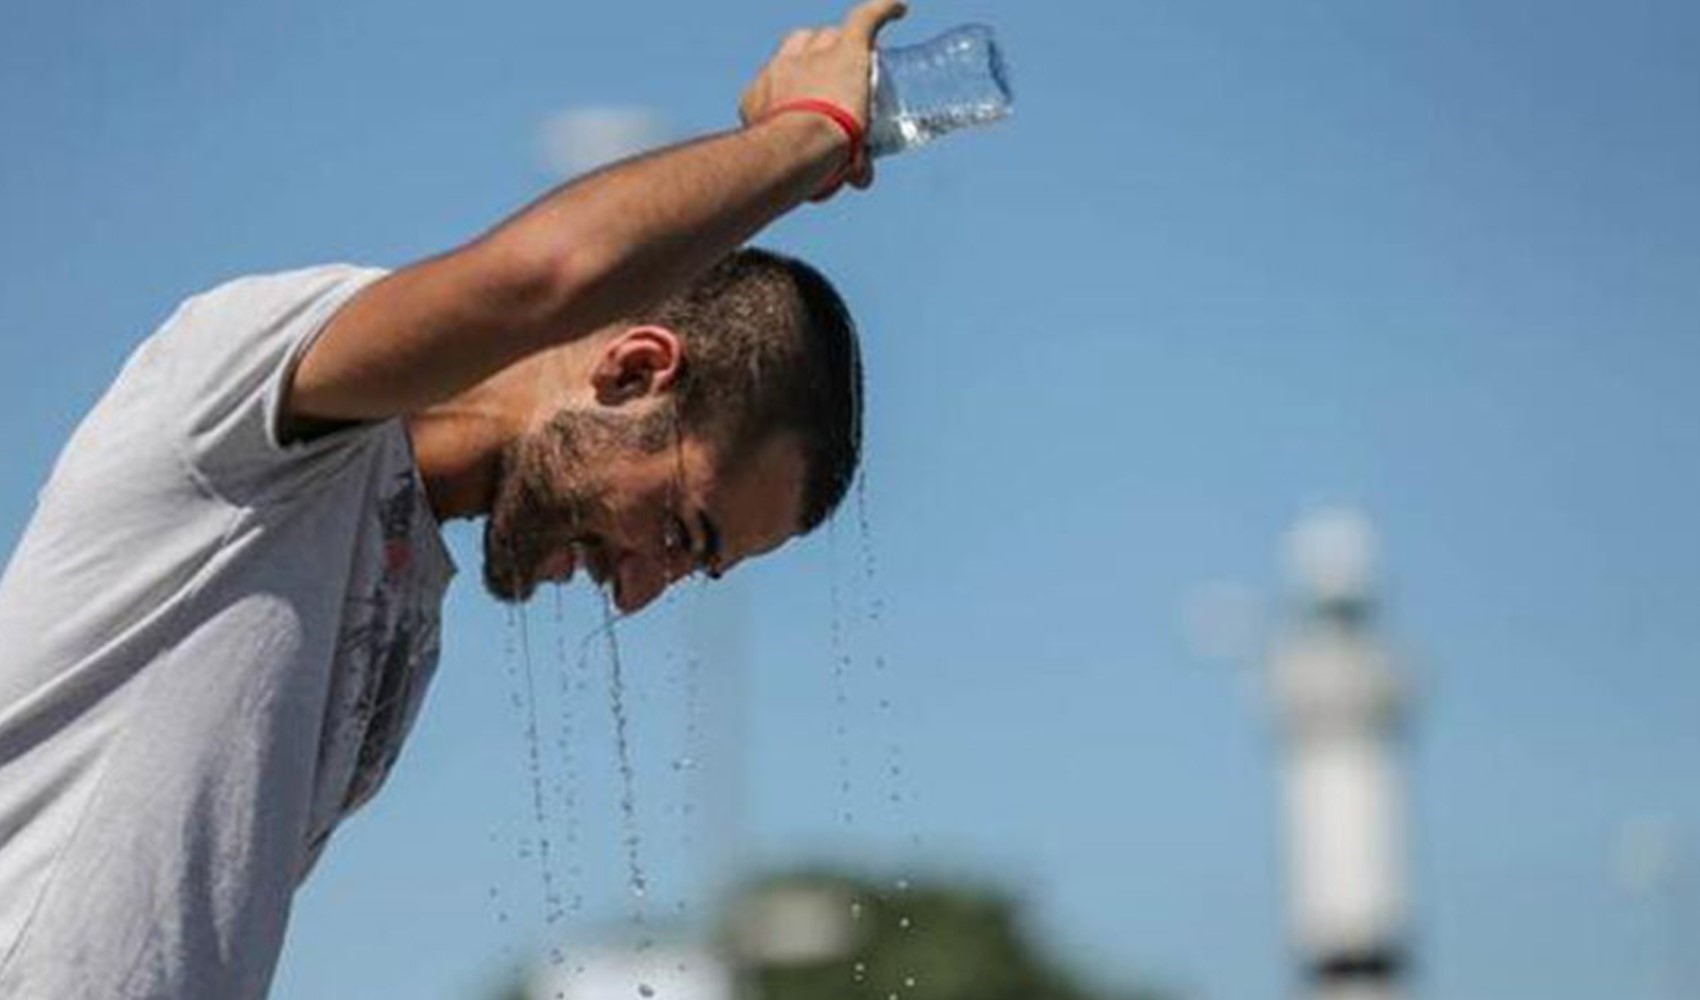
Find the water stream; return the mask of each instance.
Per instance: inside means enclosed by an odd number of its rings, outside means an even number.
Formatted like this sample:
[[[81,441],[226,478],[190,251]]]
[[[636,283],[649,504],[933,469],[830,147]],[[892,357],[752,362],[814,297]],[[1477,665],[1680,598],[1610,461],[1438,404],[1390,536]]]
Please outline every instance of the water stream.
[[[530,785],[532,818],[537,836],[536,854],[543,897],[543,910],[545,925],[552,928],[561,918],[561,897],[557,890],[551,855],[550,821],[546,805],[535,675],[528,620],[523,605],[515,607],[519,656],[525,711],[523,727],[527,767]]]
[[[649,883],[642,856],[642,839],[635,794],[635,776],[627,706],[627,690],[616,625],[618,618],[611,594],[606,588],[603,593],[604,629],[608,658],[608,698],[613,721],[620,786],[619,805],[621,814],[622,836],[627,872],[627,886],[631,899],[631,917],[640,955],[649,952],[655,944],[648,931],[647,902]],[[654,989],[646,983],[639,986],[639,993],[646,998],[653,995]]]
[[[884,595],[881,587],[864,472],[856,481],[854,503],[861,554],[867,633],[872,652],[872,692],[877,708],[876,719],[883,751],[880,781],[882,795],[892,827],[905,833],[908,848],[913,855],[919,853],[922,843],[907,809],[909,793],[898,719],[895,707],[895,681],[886,652]],[[898,929],[911,934],[915,928],[907,899],[910,889],[910,879],[900,875],[893,880]],[[914,976],[906,971],[903,975],[904,988],[913,986]],[[889,1000],[898,1000],[900,993],[893,990]]]

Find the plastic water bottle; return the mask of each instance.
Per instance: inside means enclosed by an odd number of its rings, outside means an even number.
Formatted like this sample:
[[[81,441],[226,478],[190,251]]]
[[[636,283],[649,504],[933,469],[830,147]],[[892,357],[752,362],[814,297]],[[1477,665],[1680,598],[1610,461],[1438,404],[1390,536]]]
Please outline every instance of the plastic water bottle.
[[[874,59],[870,119],[867,141],[870,156],[880,157],[912,149],[958,128],[998,121],[1012,114],[1013,100],[1007,69],[991,27],[972,24],[960,26],[924,43],[878,50]]]

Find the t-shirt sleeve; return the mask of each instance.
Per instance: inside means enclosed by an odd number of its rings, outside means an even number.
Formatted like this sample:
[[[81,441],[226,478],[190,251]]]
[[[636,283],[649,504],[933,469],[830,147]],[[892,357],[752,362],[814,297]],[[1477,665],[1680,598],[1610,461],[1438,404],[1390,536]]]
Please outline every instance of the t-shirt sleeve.
[[[279,433],[283,401],[297,366],[340,307],[387,272],[380,269],[330,265],[293,272],[238,279],[188,301],[158,334],[157,351],[169,357],[162,388],[177,422],[177,439],[186,464],[210,489],[239,504],[261,504],[297,495],[344,467],[382,424],[356,424],[302,441],[283,441]]]

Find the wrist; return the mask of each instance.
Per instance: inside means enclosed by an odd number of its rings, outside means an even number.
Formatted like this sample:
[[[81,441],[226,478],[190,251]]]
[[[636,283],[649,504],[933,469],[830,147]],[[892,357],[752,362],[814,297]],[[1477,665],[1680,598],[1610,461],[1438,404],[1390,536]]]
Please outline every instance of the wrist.
[[[826,155],[836,163],[835,171],[813,199],[822,202],[831,197],[862,164],[866,156],[866,133],[864,124],[844,106],[828,100],[805,98],[780,103],[768,111],[761,121],[792,129],[808,149]]]
[[[756,124],[784,135],[788,147],[803,153],[809,161],[825,160],[837,163],[848,160],[851,153],[850,140],[844,131],[829,118],[818,114],[792,113],[782,111],[770,114]]]

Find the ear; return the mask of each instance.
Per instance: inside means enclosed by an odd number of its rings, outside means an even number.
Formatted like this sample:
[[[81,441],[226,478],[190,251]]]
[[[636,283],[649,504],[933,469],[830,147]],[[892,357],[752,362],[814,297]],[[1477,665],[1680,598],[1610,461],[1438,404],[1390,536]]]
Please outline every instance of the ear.
[[[598,403],[613,406],[672,390],[682,371],[685,358],[683,339],[669,328],[653,325],[632,326],[616,335],[605,345],[592,373],[592,381]]]

